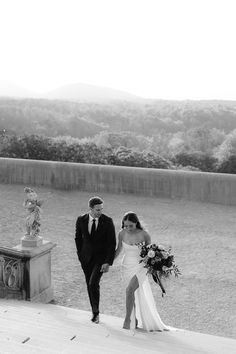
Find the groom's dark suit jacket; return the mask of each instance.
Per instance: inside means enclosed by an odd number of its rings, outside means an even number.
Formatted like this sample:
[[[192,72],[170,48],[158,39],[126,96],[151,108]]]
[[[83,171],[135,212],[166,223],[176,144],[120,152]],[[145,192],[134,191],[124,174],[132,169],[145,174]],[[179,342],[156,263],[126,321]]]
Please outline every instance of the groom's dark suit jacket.
[[[113,222],[111,218],[103,214],[99,218],[99,219],[95,236],[91,236],[88,231],[89,214],[88,213],[78,217],[76,224],[75,243],[76,241],[77,252],[79,259],[81,263],[87,263],[91,261],[98,262],[102,264],[109,263],[107,264],[112,265],[114,258],[116,245],[116,241],[115,230]]]

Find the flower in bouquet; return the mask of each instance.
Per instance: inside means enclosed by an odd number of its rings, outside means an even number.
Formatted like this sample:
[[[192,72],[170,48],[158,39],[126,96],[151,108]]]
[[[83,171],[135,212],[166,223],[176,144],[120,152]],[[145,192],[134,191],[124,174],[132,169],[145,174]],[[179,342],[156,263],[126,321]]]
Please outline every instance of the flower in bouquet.
[[[155,252],[151,249],[150,251],[149,249],[148,256],[150,258],[154,258],[155,256]]]
[[[140,263],[144,263],[144,267],[147,268],[147,273],[152,275],[155,282],[161,287],[162,291],[162,295],[166,292],[162,284],[161,279],[163,277],[168,278],[173,273],[176,277],[181,274],[178,267],[175,263],[174,256],[171,252],[171,248],[166,249],[164,246],[160,245],[152,244],[147,245],[143,242],[137,245],[140,249],[140,256],[141,258]]]

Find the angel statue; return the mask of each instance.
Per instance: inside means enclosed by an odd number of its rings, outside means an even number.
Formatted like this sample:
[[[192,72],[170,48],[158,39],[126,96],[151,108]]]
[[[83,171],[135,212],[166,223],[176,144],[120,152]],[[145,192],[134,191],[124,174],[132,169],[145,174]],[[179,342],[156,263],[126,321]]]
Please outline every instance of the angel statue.
[[[41,214],[42,210],[41,209],[42,201],[38,200],[38,197],[36,192],[32,189],[28,187],[24,187],[24,191],[26,194],[26,198],[23,204],[28,213],[25,224],[26,226],[26,232],[25,237],[28,238],[35,238],[39,235],[41,222],[40,223],[41,218]]]

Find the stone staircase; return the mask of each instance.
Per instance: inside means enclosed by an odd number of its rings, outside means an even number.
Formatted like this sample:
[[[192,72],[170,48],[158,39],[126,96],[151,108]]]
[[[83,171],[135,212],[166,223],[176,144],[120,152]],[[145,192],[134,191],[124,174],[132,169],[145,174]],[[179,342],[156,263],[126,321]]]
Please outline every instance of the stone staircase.
[[[151,353],[162,354],[236,354],[236,340],[227,338],[214,336],[188,331],[178,329],[172,332],[155,332],[147,333],[141,330],[129,331],[122,329],[122,319],[117,317],[105,315],[101,315],[101,323],[97,325],[90,322],[90,313],[85,311],[49,304],[45,304],[13,300],[6,300],[0,299],[0,354],[22,354],[42,354],[46,353],[65,354],[81,353],[82,354],[95,354],[100,353],[119,354],[123,353],[132,354],[151,354]]]

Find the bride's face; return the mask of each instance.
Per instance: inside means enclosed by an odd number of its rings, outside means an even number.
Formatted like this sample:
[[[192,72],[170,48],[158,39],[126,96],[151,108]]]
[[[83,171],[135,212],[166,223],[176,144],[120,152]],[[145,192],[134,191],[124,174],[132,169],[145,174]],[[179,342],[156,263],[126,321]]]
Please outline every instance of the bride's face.
[[[124,229],[128,230],[126,231],[131,233],[134,232],[136,229],[136,223],[132,222],[128,220],[125,220],[124,223]]]

